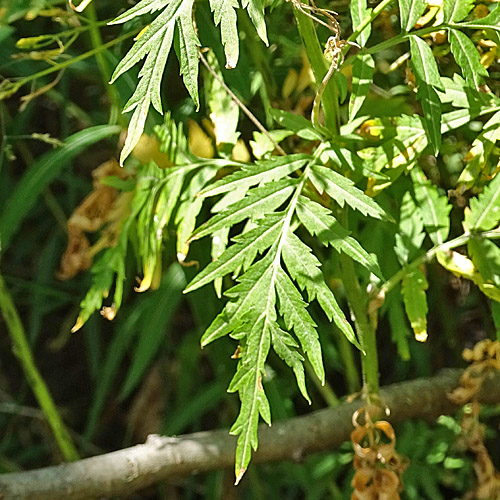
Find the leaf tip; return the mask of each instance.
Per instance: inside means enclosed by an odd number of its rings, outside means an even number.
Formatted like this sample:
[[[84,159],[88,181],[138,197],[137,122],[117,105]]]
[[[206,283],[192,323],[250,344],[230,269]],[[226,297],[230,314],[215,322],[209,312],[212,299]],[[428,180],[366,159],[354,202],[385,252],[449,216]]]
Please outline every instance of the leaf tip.
[[[246,468],[241,468],[237,471],[235,483],[235,487],[236,486],[238,485],[246,471]]]
[[[416,332],[415,335],[415,339],[420,342],[426,342],[428,337],[428,333],[426,331],[422,331],[420,332]]]
[[[81,329],[84,324],[84,322],[80,315],[73,327],[72,326],[71,333],[74,333]]]

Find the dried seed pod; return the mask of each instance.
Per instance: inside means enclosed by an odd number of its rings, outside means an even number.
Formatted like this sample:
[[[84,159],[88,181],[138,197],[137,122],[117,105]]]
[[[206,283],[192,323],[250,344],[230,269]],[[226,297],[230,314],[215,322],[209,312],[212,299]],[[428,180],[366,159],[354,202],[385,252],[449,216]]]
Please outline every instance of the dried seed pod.
[[[407,461],[397,453],[395,449],[396,439],[394,430],[391,424],[385,420],[373,421],[372,415],[380,414],[380,409],[368,408],[364,407],[356,411],[353,415],[353,421],[354,429],[351,434],[351,438],[355,454],[353,464],[356,471],[352,483],[354,491],[350,500],[400,500],[399,492],[402,488],[401,476],[407,465]]]
[[[460,386],[448,396],[455,403],[465,405],[461,424],[462,432],[458,441],[461,446],[475,454],[476,458],[474,466],[478,485],[474,490],[469,492],[464,498],[471,499],[500,499],[500,474],[495,468],[484,443],[484,425],[479,422],[480,406],[478,396],[487,373],[491,371],[500,369],[500,345],[499,341],[483,340],[475,345],[473,349],[464,349],[463,358],[471,364],[464,372],[460,379]]]

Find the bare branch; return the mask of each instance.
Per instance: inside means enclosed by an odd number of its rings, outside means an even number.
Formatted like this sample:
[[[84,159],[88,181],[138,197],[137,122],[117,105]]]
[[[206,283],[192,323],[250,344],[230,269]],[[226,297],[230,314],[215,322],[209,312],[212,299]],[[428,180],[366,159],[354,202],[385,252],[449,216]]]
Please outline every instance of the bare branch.
[[[145,444],[71,463],[25,472],[0,475],[0,500],[79,500],[125,495],[164,479],[233,466],[236,439],[224,430],[216,430],[175,437],[150,436]],[[309,415],[274,423],[272,427],[262,426],[259,430],[259,449],[252,459],[254,463],[284,460],[300,460],[304,455],[335,448],[348,439],[352,429],[351,418],[354,411],[361,405],[360,400],[315,412]],[[388,419],[393,423],[411,419],[435,420],[440,414],[449,414],[458,407],[446,397],[458,384],[462,370],[448,369],[431,378],[399,383],[387,387],[380,392],[383,400],[392,413]],[[500,403],[500,377],[497,373],[486,381],[481,394],[481,401],[487,403]]]

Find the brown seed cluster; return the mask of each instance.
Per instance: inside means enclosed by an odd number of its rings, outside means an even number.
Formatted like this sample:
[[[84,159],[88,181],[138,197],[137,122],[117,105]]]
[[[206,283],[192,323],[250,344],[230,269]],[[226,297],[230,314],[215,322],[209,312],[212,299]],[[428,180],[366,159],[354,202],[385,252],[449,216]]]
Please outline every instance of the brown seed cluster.
[[[408,464],[407,459],[399,455],[395,449],[396,439],[394,429],[388,421],[373,421],[368,408],[362,408],[353,414],[353,424],[355,428],[351,434],[351,438],[355,452],[353,464],[356,471],[352,483],[354,491],[350,500],[400,500],[399,492],[403,489],[401,476]]]
[[[450,399],[458,404],[465,405],[461,424],[462,432],[458,444],[475,455],[474,468],[477,480],[477,487],[465,495],[464,500],[483,499],[500,500],[500,474],[495,468],[484,442],[485,426],[479,422],[480,404],[478,400],[478,396],[486,376],[494,370],[500,370],[500,345],[499,341],[484,340],[475,345],[473,349],[465,349],[463,353],[464,359],[471,363],[460,379],[460,386],[449,395]]]

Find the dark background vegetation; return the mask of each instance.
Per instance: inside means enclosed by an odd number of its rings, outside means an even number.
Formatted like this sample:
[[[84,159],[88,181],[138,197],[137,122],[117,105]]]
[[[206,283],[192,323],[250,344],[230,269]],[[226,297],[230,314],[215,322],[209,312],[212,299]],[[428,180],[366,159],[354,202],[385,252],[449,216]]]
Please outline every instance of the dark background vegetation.
[[[78,314],[79,304],[90,284],[89,272],[64,282],[55,278],[67,241],[65,221],[92,188],[91,173],[102,162],[118,156],[117,136],[93,145],[64,166],[60,176],[44,190],[33,209],[26,213],[22,225],[7,249],[1,254],[0,268],[24,324],[37,363],[83,455],[92,455],[142,442],[149,433],[180,434],[230,426],[238,412],[237,396],[225,393],[237,362],[231,359],[235,346],[231,339],[224,339],[200,351],[199,338],[221,306],[211,288],[183,297],[182,288],[197,270],[177,265],[172,241],[167,243],[165,254],[165,275],[159,290],[135,294],[135,262],[129,262],[124,307],[112,323],[95,314],[77,334],[69,334]],[[56,86],[20,109],[19,97],[52,81],[54,74],[22,88],[14,97],[0,103],[0,213],[23,172],[53,146],[31,134],[44,134],[62,141],[77,131],[109,121],[110,99],[94,57],[67,67]],[[475,287],[432,265],[428,266],[429,340],[424,345],[409,339],[411,358],[403,361],[391,339],[391,328],[409,328],[401,317],[399,326],[382,316],[378,344],[382,384],[430,375],[443,367],[462,366],[461,350],[495,334],[488,303]],[[348,442],[341,449],[295,462],[252,466],[236,492],[232,487],[233,471],[221,471],[172,481],[136,494],[132,498],[253,498],[312,499],[349,498],[352,452]],[[0,319],[0,472],[29,469],[59,462],[61,457],[12,349],[6,326]],[[472,460],[455,445],[459,417],[442,417],[437,423],[409,422],[397,427],[398,451],[409,457],[411,465],[403,477],[407,489],[402,498],[435,500],[459,498],[473,484]],[[264,123],[269,123],[259,90],[250,87],[247,72],[250,49],[260,51],[270,80],[271,102],[289,109],[312,102],[312,88],[283,99],[281,88],[291,66],[300,72],[302,61],[290,6],[280,3],[269,15],[270,50],[257,43],[240,45],[241,59],[237,69],[225,73],[226,81]],[[300,397],[292,373],[273,357],[269,359],[266,386],[274,421],[322,408],[353,391],[347,384],[339,348],[327,324],[319,324],[327,375],[327,388],[316,387],[310,377],[308,384],[313,403],[311,407]],[[22,52],[15,47],[16,39],[64,30],[72,15],[59,20],[41,16],[26,21],[26,1],[0,2],[0,74],[4,79],[27,75],[48,67],[49,62],[16,57]],[[424,155],[421,163],[428,174],[445,190],[453,188],[474,128],[474,122],[448,138],[437,161]],[[179,78],[177,61],[171,56],[164,79],[164,104],[177,121],[202,120],[204,106],[197,114]],[[500,464],[497,436],[500,409],[488,408],[484,415],[489,427],[487,439],[493,459]],[[406,99],[385,102],[374,93],[365,106],[373,113],[387,114],[409,105]],[[377,72],[375,83],[382,93],[399,84],[403,94],[404,66],[392,73]],[[55,63],[93,49],[89,36],[84,32]],[[127,2],[95,1],[98,19],[111,19]],[[374,38],[382,40],[393,28],[395,17],[389,13],[376,22]],[[211,23],[199,23],[201,43],[221,48]],[[328,6],[338,12],[342,29],[349,34],[348,2],[333,1]],[[115,86],[124,104],[136,80],[128,74]],[[104,53],[111,69],[131,43],[125,42]],[[104,27],[101,31],[105,42],[136,26]],[[402,54],[406,48],[398,46],[379,56],[378,67]],[[193,245],[191,259],[204,263],[209,259],[203,243]],[[442,74],[452,74],[457,68],[445,53],[438,60]],[[240,119],[240,129],[247,146],[253,129],[248,119]],[[454,213],[460,221],[464,200],[454,200]],[[199,2],[197,16],[209,15],[207,2]],[[254,35],[243,19],[242,30],[247,38]],[[65,10],[64,2],[45,2]],[[147,129],[162,119],[154,115]],[[292,138],[285,146],[289,151],[294,146]],[[35,8],[43,6],[44,2],[31,2]],[[420,111],[417,104],[407,113]],[[372,239],[374,247],[379,244],[375,234]]]

